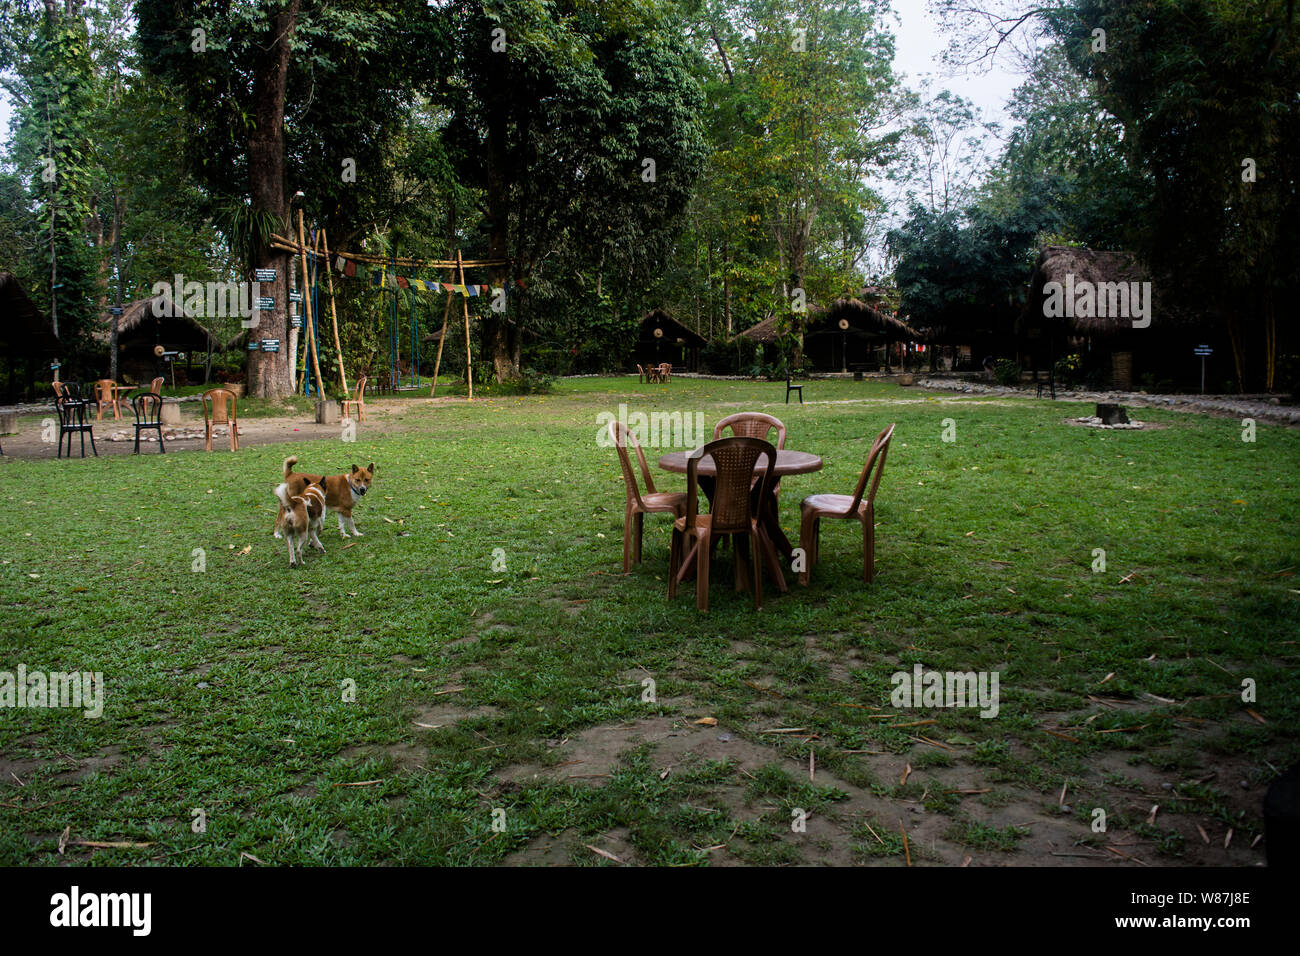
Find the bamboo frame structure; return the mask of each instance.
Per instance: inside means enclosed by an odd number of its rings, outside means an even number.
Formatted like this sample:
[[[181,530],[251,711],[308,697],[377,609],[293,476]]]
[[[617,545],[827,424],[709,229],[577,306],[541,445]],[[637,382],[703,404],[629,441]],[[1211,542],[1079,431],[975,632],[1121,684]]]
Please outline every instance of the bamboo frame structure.
[[[349,397],[348,389],[341,346],[330,263],[328,242],[325,228],[321,228],[321,238],[324,255],[325,269],[327,273],[334,341],[336,348],[336,357],[342,390],[342,395],[345,400]]]
[[[301,254],[303,270],[304,286],[304,307],[306,322],[307,347],[311,355],[313,368],[317,385],[321,399],[324,399],[323,379],[320,371],[314,331],[310,289],[308,286],[309,276],[304,230],[304,218],[303,211],[299,208],[298,213],[299,250]]]

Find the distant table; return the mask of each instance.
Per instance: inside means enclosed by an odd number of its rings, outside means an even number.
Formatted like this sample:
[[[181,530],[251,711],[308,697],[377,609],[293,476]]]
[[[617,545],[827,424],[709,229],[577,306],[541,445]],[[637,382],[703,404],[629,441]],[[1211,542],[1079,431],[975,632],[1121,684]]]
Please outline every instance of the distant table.
[[[820,470],[824,465],[821,456],[806,452],[778,449],[774,473],[777,477],[810,473]],[[764,530],[787,561],[792,559],[793,547],[779,524],[778,501],[775,495],[770,495],[766,507],[760,509]],[[686,474],[688,461],[693,452],[674,452],[662,455],[658,462],[659,467],[670,472]],[[716,469],[716,465],[712,458],[702,458],[698,465],[697,474],[701,480],[700,485],[711,500]],[[755,465],[756,476],[766,469],[765,456],[760,456]]]

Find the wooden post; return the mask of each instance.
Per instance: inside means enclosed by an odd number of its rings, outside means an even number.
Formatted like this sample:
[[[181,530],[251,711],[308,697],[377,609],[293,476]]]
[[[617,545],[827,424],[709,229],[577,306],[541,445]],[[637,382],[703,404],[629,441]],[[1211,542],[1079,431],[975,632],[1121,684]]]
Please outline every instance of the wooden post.
[[[315,377],[321,400],[324,400],[323,379],[320,372],[313,325],[313,319],[311,307],[311,291],[308,285],[309,281],[309,273],[305,243],[304,216],[300,207],[298,221],[299,246],[302,256],[304,283],[304,300],[307,341],[311,356]]]
[[[442,353],[446,335],[453,293],[448,291],[444,312],[444,319],[441,330],[433,380],[430,394],[431,398],[435,396]],[[454,274],[449,271],[449,277],[454,278]]]
[[[473,398],[472,375],[472,361],[470,331],[467,296],[462,295],[462,299],[466,341],[466,362],[468,401],[472,402]],[[459,276],[459,286],[464,289],[465,283],[462,257],[460,250],[457,250],[457,265]]]
[[[345,372],[337,319],[327,236],[323,227],[321,233],[327,272],[334,341],[335,341],[338,367],[344,400],[348,398],[348,389]]]

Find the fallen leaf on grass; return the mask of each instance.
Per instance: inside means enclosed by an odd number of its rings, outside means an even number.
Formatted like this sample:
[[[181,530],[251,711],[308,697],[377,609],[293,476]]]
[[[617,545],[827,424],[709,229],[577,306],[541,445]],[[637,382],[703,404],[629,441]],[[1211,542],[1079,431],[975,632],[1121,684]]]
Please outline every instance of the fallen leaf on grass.
[[[704,717],[693,721],[693,724],[707,726],[716,726],[718,722],[716,718],[710,717]]]
[[[907,763],[903,772],[900,778],[900,786],[905,785],[908,778],[913,771],[909,761],[909,763]]]

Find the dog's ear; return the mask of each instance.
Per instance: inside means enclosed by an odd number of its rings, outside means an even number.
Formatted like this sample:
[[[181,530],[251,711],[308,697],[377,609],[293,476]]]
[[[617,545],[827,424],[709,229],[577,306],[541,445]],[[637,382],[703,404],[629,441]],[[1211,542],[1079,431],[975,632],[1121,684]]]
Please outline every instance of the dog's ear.
[[[376,465],[372,462],[368,465],[368,470],[373,473],[375,469]]]
[[[354,463],[351,467],[351,473],[355,474],[359,469],[358,468]]]

